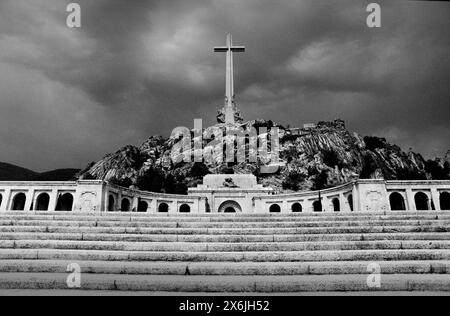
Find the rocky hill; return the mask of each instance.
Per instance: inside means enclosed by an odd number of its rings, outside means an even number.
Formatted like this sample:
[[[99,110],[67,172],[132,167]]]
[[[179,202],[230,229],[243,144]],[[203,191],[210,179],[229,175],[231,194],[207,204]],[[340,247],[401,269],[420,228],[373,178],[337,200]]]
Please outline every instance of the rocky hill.
[[[91,164],[78,174],[80,179],[103,179],[127,187],[131,187],[149,191],[182,194],[187,193],[187,188],[200,184],[204,175],[212,173],[251,173],[257,176],[259,183],[272,187],[279,193],[306,190],[318,190],[338,185],[360,178],[381,178],[392,180],[450,179],[450,151],[444,159],[426,161],[420,154],[402,151],[398,146],[390,144],[383,138],[369,136],[363,137],[356,133],[347,130],[343,121],[323,122],[303,128],[286,128],[270,121],[258,120],[239,125],[248,131],[252,126],[258,129],[262,127],[270,130],[275,126],[280,129],[280,160],[276,165],[280,167],[277,172],[272,174],[263,173],[266,157],[262,156],[254,163],[223,163],[215,156],[213,161],[193,162],[174,162],[172,150],[179,142],[178,138],[151,137],[139,147],[127,146],[95,163]],[[205,134],[215,128],[225,131],[225,125],[219,124],[204,130]],[[245,148],[247,158],[252,148],[246,143]],[[208,140],[202,140],[204,150],[208,150]],[[196,139],[192,130],[192,146]]]

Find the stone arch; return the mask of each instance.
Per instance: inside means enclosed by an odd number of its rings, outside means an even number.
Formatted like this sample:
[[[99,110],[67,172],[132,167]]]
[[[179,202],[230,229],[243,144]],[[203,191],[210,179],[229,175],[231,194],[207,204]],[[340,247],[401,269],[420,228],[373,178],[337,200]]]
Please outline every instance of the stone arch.
[[[406,207],[405,200],[403,196],[403,195],[398,192],[393,192],[390,196],[389,198],[390,202],[390,206],[392,211],[406,211]]]
[[[16,211],[25,211],[26,197],[25,193],[20,192],[22,193],[17,193],[14,197],[12,205],[11,210]]]
[[[450,210],[450,193],[448,192],[442,192],[440,195],[440,206],[441,210]]]
[[[169,205],[166,203],[161,203],[158,208],[158,212],[161,213],[168,213],[169,211]]]
[[[148,203],[145,201],[139,201],[138,206],[138,212],[141,213],[146,213],[148,210]]]
[[[417,210],[422,211],[426,211],[430,209],[429,206],[429,199],[428,195],[423,192],[420,192],[416,193],[414,198],[416,207]]]
[[[113,195],[109,195],[108,202],[108,212],[115,212],[115,199]]]
[[[219,208],[219,213],[241,213],[242,211],[242,209],[238,202],[232,201],[227,201],[223,203],[222,203]]]
[[[191,208],[188,204],[184,204],[180,206],[179,212],[182,213],[189,213],[191,212]]]
[[[315,201],[313,204],[313,211],[317,213],[323,212],[322,202],[320,201]]]
[[[280,205],[276,204],[274,204],[270,206],[269,211],[271,213],[281,213],[281,209]]]
[[[301,213],[303,211],[301,203],[297,202],[298,203],[294,203],[291,208],[292,212],[295,213]]]
[[[70,193],[67,193],[60,195],[58,198],[56,209],[56,211],[72,211],[74,199],[72,194]]]
[[[350,194],[347,198],[348,203],[350,211],[353,212],[354,210],[353,194]]]
[[[338,198],[334,198],[332,201],[334,212],[339,212],[341,211],[340,200]]]
[[[130,212],[131,208],[131,204],[128,198],[123,198],[121,202],[121,212],[126,212],[124,213]]]
[[[48,211],[49,207],[50,197],[48,193],[42,193],[37,197],[36,201],[36,205],[35,210],[40,211]]]

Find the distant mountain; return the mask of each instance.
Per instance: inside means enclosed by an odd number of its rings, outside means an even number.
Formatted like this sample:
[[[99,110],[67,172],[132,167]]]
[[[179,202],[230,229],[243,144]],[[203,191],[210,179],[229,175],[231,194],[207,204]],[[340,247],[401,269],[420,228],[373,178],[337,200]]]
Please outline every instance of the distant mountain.
[[[59,169],[46,172],[40,173],[24,168],[10,164],[0,162],[0,181],[68,181],[76,179],[76,174],[81,170],[77,169]]]
[[[37,174],[39,173],[21,167],[6,163],[1,163],[0,161],[0,181],[30,181],[39,175]]]
[[[67,181],[76,180],[76,174],[81,170],[79,169],[58,169],[38,174],[38,176],[33,180],[40,181]]]

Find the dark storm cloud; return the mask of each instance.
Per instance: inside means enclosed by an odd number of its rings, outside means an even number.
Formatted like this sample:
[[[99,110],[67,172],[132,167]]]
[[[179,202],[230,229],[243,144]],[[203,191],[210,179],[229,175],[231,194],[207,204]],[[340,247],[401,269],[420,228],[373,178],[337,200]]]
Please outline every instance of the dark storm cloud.
[[[233,32],[236,44],[247,45],[247,52],[236,57],[236,86],[239,104],[247,119],[266,118],[285,124],[295,125],[340,117],[346,120],[351,129],[361,133],[385,136],[405,149],[412,148],[429,156],[442,155],[449,147],[450,128],[448,122],[449,113],[450,41],[448,34],[450,7],[447,3],[394,1],[382,1],[382,29],[368,29],[365,23],[367,1],[353,0],[334,1],[330,0],[154,0],[78,0],[82,8],[82,29],[70,29],[65,26],[67,0],[1,0],[0,6],[0,139],[2,146],[0,161],[7,161],[42,170],[68,166],[81,167],[86,163],[129,143],[137,144],[152,134],[169,134],[173,127],[181,125],[191,126],[194,118],[203,118],[210,124],[223,102],[225,56],[212,53],[212,47],[224,44],[226,32]]]

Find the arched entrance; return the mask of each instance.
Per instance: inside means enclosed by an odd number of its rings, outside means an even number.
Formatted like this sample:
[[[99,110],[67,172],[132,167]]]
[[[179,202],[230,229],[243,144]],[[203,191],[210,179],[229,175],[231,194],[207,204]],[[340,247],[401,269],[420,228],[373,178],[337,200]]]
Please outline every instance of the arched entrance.
[[[73,199],[74,201],[72,194],[68,193],[67,193],[64,194],[59,196],[57,203],[56,210],[57,211],[72,211],[73,205]]]
[[[448,192],[442,192],[440,195],[440,204],[441,210],[450,210],[450,193]]]
[[[166,203],[162,203],[159,205],[158,212],[161,213],[168,213],[169,211],[169,205]]]
[[[115,210],[115,200],[113,196],[111,195],[109,195],[108,202],[108,212],[114,212]]]
[[[271,206],[269,210],[270,213],[281,213],[281,208],[278,204],[275,204],[271,205]]]
[[[126,198],[124,198],[121,203],[121,212],[130,212],[130,201]]]
[[[191,209],[189,205],[185,204],[181,205],[181,206],[179,210],[180,213],[190,213],[191,211]]]
[[[320,201],[315,201],[313,204],[313,208],[314,212],[318,213],[323,211],[322,202]]]
[[[1,207],[3,199],[3,197],[1,193],[0,195],[0,207]]]
[[[241,207],[237,202],[233,201],[227,201],[223,203],[222,203],[220,207],[219,208],[219,213],[240,213],[242,212],[242,208]]]
[[[334,211],[335,212],[340,212],[341,208],[340,210],[340,202],[338,198],[336,198],[332,200]]]
[[[50,198],[49,194],[45,193],[41,193],[38,197],[36,201],[36,206],[35,210],[40,211],[47,211],[49,207]]]
[[[301,213],[302,211],[302,205],[299,203],[294,203],[291,208],[293,213]]]
[[[405,200],[403,196],[399,193],[397,192],[395,192],[390,195],[390,202],[391,210],[394,211],[405,211],[406,209]]]
[[[146,213],[148,209],[148,203],[144,201],[140,201],[138,204],[138,212],[141,213]]]
[[[428,195],[422,192],[418,192],[415,196],[415,199],[416,209],[420,211],[424,211],[429,210],[429,200]]]
[[[19,193],[15,195],[12,205],[11,210],[16,211],[24,211],[25,209],[26,199],[26,195],[23,193]]]

